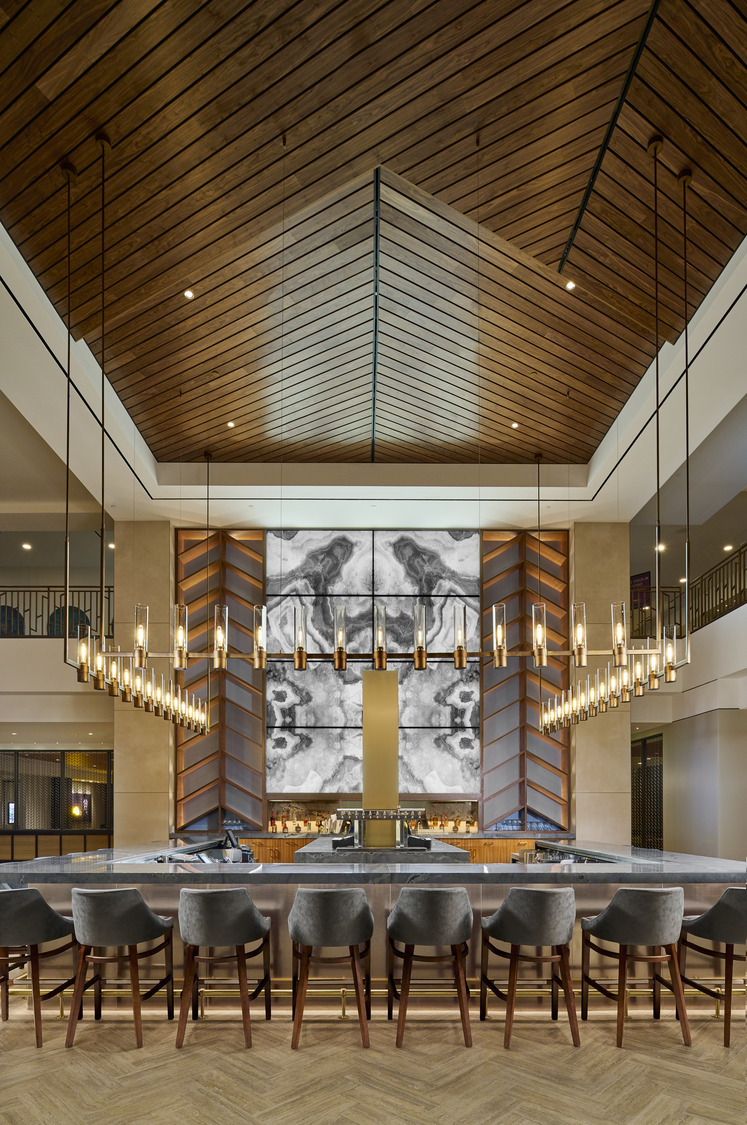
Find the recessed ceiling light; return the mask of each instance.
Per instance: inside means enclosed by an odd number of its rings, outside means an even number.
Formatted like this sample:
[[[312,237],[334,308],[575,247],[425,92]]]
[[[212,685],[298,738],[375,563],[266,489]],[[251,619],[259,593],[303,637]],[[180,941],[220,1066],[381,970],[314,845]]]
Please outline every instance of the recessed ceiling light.
[[[22,549],[26,550],[28,551],[32,549],[32,545],[29,543],[26,542],[22,543]]]
[[[565,286],[566,290],[571,291],[576,288],[575,287],[575,283],[572,281],[568,281]]]
[[[89,736],[93,736],[93,732],[91,731],[89,731],[88,734]]]
[[[664,543],[658,543],[656,549],[657,551],[661,552],[665,551],[666,547]]]
[[[184,292],[184,297],[189,300],[193,299],[195,295],[193,291],[190,289],[186,289]]]
[[[686,583],[687,580],[686,577],[681,577],[679,580],[680,584],[682,584]]]
[[[517,429],[519,428],[519,424],[517,422],[513,422],[511,425],[512,430],[513,429]]]
[[[724,544],[723,550],[726,552],[730,552],[734,550],[733,545],[729,544],[725,545]]]
[[[235,424],[233,421],[229,421],[227,424],[227,428],[235,428]]]
[[[12,736],[17,736],[17,732],[13,731],[11,732]]]
[[[114,549],[115,547],[115,543],[113,542],[109,542],[108,544],[108,548],[110,549]]]

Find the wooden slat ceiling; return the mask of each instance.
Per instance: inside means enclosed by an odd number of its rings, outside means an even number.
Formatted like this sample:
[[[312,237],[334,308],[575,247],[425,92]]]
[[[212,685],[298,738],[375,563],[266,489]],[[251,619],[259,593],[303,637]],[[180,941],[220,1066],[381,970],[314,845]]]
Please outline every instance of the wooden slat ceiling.
[[[100,156],[94,133],[108,131],[106,250],[106,372],[157,459],[247,461],[532,461],[587,462],[646,368],[654,352],[652,160],[645,153],[651,134],[661,133],[661,339],[675,340],[684,325],[680,173],[692,168],[688,314],[696,309],[747,231],[747,20],[743,4],[726,0],[407,0],[211,0],[26,0],[0,0],[0,218],[57,308],[66,317],[66,190],[59,164],[68,158],[80,172],[73,187],[72,322],[75,333],[100,352]]]

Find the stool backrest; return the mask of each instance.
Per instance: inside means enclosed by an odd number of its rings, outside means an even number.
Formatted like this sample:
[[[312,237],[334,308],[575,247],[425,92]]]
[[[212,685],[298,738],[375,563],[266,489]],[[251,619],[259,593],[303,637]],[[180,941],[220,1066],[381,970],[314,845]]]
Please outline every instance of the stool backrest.
[[[597,937],[628,945],[657,946],[671,945],[677,942],[681,931],[684,907],[684,890],[679,887],[663,888],[619,888],[607,908],[599,915],[592,931]]]
[[[747,888],[731,887],[725,890],[716,904],[702,915],[684,926],[685,930],[699,937],[734,945],[747,944]]]
[[[76,938],[81,945],[102,947],[125,945],[135,945],[162,937],[171,924],[170,920],[164,921],[148,907],[137,888],[121,888],[108,890],[95,890],[72,888],[72,907]]]
[[[408,945],[456,945],[469,940],[472,930],[473,914],[466,888],[445,888],[403,887],[387,923],[390,935],[396,940]]]
[[[0,947],[11,947],[27,945],[38,945],[65,937],[69,937],[73,929],[72,922],[59,914],[47,903],[37,888],[20,888],[18,889],[0,890]]]
[[[357,945],[370,940],[374,926],[374,918],[363,888],[325,889],[314,889],[298,888],[288,918],[289,935],[293,941],[306,946],[346,946]]]
[[[181,888],[178,913],[180,934],[184,943],[196,946],[237,946],[260,940],[270,929],[270,920],[260,913],[245,887],[238,887],[218,890]]]
[[[572,888],[543,889],[511,887],[505,900],[492,917],[485,922],[483,928],[499,940],[514,945],[557,946],[567,945],[571,940],[576,917],[575,895]]]

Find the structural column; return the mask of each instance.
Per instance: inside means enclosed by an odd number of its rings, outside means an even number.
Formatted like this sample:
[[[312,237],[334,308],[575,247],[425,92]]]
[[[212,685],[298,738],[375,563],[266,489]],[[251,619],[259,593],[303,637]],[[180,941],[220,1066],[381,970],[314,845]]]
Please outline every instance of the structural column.
[[[573,805],[573,822],[577,839],[627,845],[631,838],[631,781],[630,704],[622,704],[617,708],[573,727],[571,754]],[[588,648],[611,650],[611,602],[619,601],[629,602],[629,525],[620,523],[576,523],[572,529],[571,552],[571,588],[573,601],[586,601]],[[588,656],[588,667],[571,674],[585,679],[587,671],[593,677],[597,667],[607,675],[607,659]]]
[[[172,723],[117,700],[114,711],[114,845],[120,846],[167,841],[174,820],[174,736]],[[149,606],[149,651],[170,651],[170,630],[174,584],[174,536],[170,523],[164,522],[117,522],[115,534],[116,549],[114,570],[115,642],[124,651],[133,651],[134,604],[143,602]],[[162,672],[169,682],[171,664],[168,660],[148,660],[155,670],[158,684]]]

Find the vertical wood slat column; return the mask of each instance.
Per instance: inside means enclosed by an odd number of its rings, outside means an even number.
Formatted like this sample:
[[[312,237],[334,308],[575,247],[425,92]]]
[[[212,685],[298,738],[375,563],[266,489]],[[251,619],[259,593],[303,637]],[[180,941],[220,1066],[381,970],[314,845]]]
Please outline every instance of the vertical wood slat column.
[[[177,597],[189,607],[189,649],[212,652],[214,607],[226,603],[229,614],[229,659],[226,671],[215,671],[211,659],[191,661],[187,670],[179,675],[183,687],[205,701],[209,695],[210,731],[203,737],[177,727],[177,828],[184,828],[200,820],[219,830],[236,819],[246,826],[262,827],[266,820],[264,740],[265,672],[255,670],[251,659],[231,659],[231,653],[251,653],[253,649],[253,606],[265,601],[265,565],[264,532],[260,530],[213,532],[208,542],[202,529],[178,532],[178,576]]]
[[[480,819],[483,828],[509,817],[516,818],[519,830],[525,831],[530,813],[566,828],[570,822],[570,768],[569,739],[566,731],[548,737],[538,730],[540,678],[531,658],[510,657],[506,669],[495,669],[489,659],[483,662],[481,686],[482,753]],[[549,648],[566,648],[568,627],[568,532],[543,532],[541,545],[531,533],[508,531],[484,531],[482,538],[482,648],[491,650],[492,605],[505,602],[508,649],[531,648],[531,604],[537,599],[546,601]],[[542,699],[569,686],[568,659],[554,659],[550,650],[547,668],[542,670]]]

